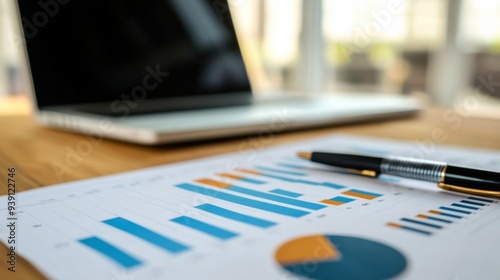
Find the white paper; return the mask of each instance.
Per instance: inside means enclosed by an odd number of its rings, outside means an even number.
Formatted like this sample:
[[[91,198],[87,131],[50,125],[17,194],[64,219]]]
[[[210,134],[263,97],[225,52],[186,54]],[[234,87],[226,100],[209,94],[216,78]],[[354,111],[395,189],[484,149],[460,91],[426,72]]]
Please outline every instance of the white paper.
[[[337,169],[295,158],[295,152],[313,150],[409,156],[445,161],[449,163],[500,171],[500,152],[437,146],[430,143],[388,141],[379,139],[335,135],[330,137],[262,150],[249,150],[236,153],[37,189],[16,194],[16,214],[9,216],[6,195],[0,198],[1,219],[7,223],[15,217],[15,252],[26,258],[50,278],[63,279],[299,279],[299,274],[287,271],[275,257],[278,248],[287,242],[303,236],[316,235],[354,237],[382,244],[400,253],[407,264],[393,277],[404,279],[499,279],[500,246],[496,245],[500,226],[499,200],[487,198],[490,202],[469,199],[475,196],[441,191],[435,184],[411,180],[386,177],[376,179],[340,173]],[[343,258],[352,247],[336,248],[341,253],[334,262],[344,262],[353,271],[371,269]],[[372,200],[343,192],[355,189],[380,195]],[[320,202],[338,196],[353,201],[337,206]],[[228,188],[214,187],[196,180],[209,179],[227,184]],[[0,239],[8,246],[9,227],[1,226]],[[202,187],[208,193],[195,193],[179,186]],[[320,262],[312,262],[303,268],[314,270],[324,265]],[[361,254],[375,254],[377,259],[384,259],[383,250],[379,255],[368,248]],[[388,226],[391,222],[428,233]],[[216,175],[226,173],[246,178],[238,180]],[[461,218],[432,214],[431,210],[447,213]],[[264,201],[274,212],[259,209]],[[342,189],[325,186],[324,182],[346,187]],[[244,173],[241,168],[258,171],[263,174]],[[119,254],[108,247],[102,248],[102,242],[119,250]],[[392,264],[386,262],[380,269],[390,269]],[[470,213],[442,210],[446,207]],[[228,212],[239,214],[231,219],[227,218]],[[441,220],[423,219],[419,214]],[[241,198],[252,206],[242,206]],[[339,275],[337,269],[327,275]],[[422,225],[418,221],[436,226]],[[278,208],[286,213],[276,213]]]

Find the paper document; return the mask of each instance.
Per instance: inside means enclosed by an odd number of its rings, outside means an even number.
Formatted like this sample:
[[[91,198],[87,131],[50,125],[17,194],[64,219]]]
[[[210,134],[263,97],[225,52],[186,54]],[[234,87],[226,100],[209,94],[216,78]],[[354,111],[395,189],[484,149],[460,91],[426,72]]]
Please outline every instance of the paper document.
[[[500,171],[500,152],[437,146],[431,143],[400,142],[340,135],[261,150],[249,150],[230,154],[42,188],[16,194],[16,213],[9,212],[7,195],[0,198],[0,214],[5,223],[14,222],[15,253],[24,257],[50,278],[59,279],[361,279],[500,279],[498,236],[500,232],[500,206],[497,199],[442,191],[433,183],[383,176],[375,179],[347,173],[343,170],[302,160],[294,156],[297,151],[329,151],[366,154],[408,156],[444,161],[453,164]],[[0,229],[0,238],[8,247],[12,231],[4,225]]]

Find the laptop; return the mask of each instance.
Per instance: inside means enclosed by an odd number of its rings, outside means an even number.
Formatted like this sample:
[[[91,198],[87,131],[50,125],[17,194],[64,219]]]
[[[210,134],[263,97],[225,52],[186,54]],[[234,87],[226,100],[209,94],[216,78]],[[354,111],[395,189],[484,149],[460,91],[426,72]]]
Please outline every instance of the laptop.
[[[278,98],[259,99],[252,93],[250,80],[238,42],[227,0],[166,0],[134,1],[130,0],[42,1],[18,0],[19,23],[25,38],[26,62],[36,120],[45,126],[147,145],[162,144],[250,134],[268,134],[287,130],[412,115],[419,110],[418,104],[409,98],[363,94],[347,95],[334,94],[294,96],[284,93]]]

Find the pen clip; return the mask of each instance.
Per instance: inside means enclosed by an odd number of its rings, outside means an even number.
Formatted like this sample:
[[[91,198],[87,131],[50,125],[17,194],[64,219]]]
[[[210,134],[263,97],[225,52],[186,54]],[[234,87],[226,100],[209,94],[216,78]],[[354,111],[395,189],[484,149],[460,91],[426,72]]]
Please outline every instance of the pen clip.
[[[484,196],[493,196],[500,197],[500,191],[492,191],[486,190],[474,189],[463,187],[447,184],[440,182],[437,186],[445,190],[459,192],[477,195]]]
[[[360,170],[348,168],[349,169],[344,169],[346,170],[353,173],[359,174],[364,176],[373,177],[377,177],[378,175],[375,171],[371,170]]]

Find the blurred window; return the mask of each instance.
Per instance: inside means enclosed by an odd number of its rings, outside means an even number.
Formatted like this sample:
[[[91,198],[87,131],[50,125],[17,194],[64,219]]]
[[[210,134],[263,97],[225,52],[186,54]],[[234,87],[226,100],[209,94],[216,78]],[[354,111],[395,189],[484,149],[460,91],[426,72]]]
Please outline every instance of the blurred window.
[[[354,0],[350,1],[334,0],[323,0],[323,28],[326,44],[326,56],[328,67],[328,88],[345,91],[376,91],[405,92],[415,90],[425,90],[426,70],[429,54],[443,43],[445,28],[445,1],[425,0],[401,0],[397,1],[377,0]]]

